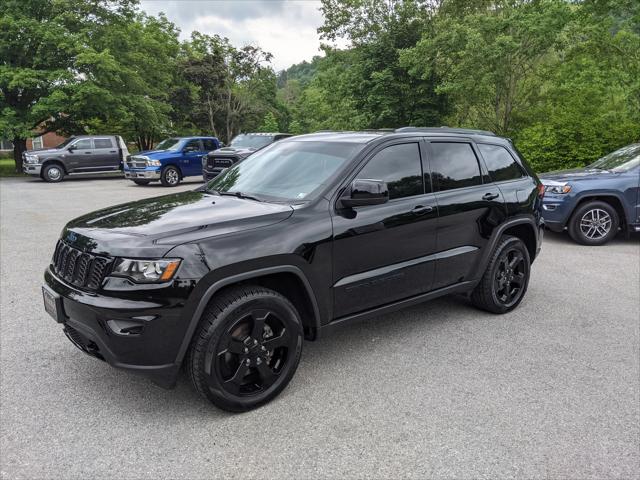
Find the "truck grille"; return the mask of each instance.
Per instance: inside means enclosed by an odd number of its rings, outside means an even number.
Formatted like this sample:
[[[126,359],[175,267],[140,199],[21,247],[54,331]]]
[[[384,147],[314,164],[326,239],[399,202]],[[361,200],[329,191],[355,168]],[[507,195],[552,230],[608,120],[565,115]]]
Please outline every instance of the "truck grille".
[[[227,168],[231,166],[239,160],[238,156],[233,156],[209,156],[207,160],[207,166],[210,168]]]
[[[52,262],[52,267],[55,274],[69,283],[77,287],[89,290],[97,290],[100,286],[104,278],[111,263],[110,259],[89,254],[70,246],[61,240],[59,240],[55,250]]]
[[[130,156],[126,161],[128,168],[146,168],[147,164],[146,160],[142,159],[139,157],[134,156]]]

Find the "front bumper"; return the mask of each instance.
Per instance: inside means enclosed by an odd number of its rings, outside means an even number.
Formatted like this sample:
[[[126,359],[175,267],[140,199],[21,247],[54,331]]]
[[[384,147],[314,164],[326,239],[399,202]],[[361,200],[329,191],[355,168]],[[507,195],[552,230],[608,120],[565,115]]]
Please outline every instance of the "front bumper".
[[[160,180],[161,176],[161,173],[159,169],[125,169],[124,172],[125,178],[133,180],[137,179],[154,180]]]
[[[119,294],[117,298],[104,294],[83,292],[69,285],[57,277],[48,268],[45,272],[45,284],[61,297],[62,309],[60,321],[68,338],[85,353],[101,359],[114,367],[144,374],[159,385],[169,389],[175,386],[180,366],[176,359],[188,325],[181,317],[183,301],[188,292],[172,287],[158,289],[152,297],[147,291]]]
[[[564,229],[573,209],[572,197],[566,195],[560,195],[546,194],[543,198],[541,215],[544,218],[545,226],[553,231],[559,232]]]
[[[210,180],[218,176],[225,168],[217,167],[213,168],[209,168],[211,169],[204,168],[202,172],[203,174],[203,179],[206,181]]]
[[[40,176],[41,172],[42,166],[41,164],[28,164],[23,162],[23,173],[31,175],[35,175]]]

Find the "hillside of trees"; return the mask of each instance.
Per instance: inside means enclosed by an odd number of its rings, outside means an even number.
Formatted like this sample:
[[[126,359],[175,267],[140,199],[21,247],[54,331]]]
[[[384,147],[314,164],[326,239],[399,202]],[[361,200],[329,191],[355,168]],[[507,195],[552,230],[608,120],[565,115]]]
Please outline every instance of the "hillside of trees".
[[[227,141],[239,131],[277,130],[301,133],[330,129],[343,130],[443,125],[487,129],[513,139],[517,147],[538,171],[582,165],[628,143],[640,141],[640,3],[633,0],[474,0],[322,0],[324,54],[276,73],[271,65],[271,54],[256,46],[235,46],[226,38],[194,32],[188,41],[179,41],[179,29],[164,16],[153,17],[141,12],[136,0],[4,0],[0,5],[0,136],[14,141],[16,157],[24,148],[26,139],[42,128],[67,134],[116,132],[145,150],[167,135],[207,133]],[[338,38],[349,45],[343,50],[328,46]]]

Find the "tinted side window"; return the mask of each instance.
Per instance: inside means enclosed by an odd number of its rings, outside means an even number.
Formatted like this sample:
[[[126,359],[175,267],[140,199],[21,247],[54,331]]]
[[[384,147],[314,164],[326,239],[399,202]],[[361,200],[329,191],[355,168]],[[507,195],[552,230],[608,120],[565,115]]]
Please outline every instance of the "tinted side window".
[[[491,178],[494,182],[518,179],[524,175],[521,167],[504,147],[495,145],[483,144],[477,144],[483,157]]]
[[[111,148],[113,147],[112,142],[110,139],[106,138],[99,138],[94,139],[94,144],[96,149],[100,149],[105,148],[103,149]]]
[[[214,140],[210,139],[203,139],[204,149],[204,150],[208,152],[216,149],[217,148],[215,143]]]
[[[184,147],[185,150],[190,151],[200,151],[201,147],[200,146],[200,141],[196,139],[195,140],[191,140],[186,143]]]
[[[78,140],[74,145],[74,148],[87,150],[88,149],[93,149],[92,140],[90,139],[80,139],[82,140]]]
[[[479,165],[475,154],[470,144],[464,143],[431,142],[431,148],[432,156],[430,161],[433,185],[436,191],[442,191],[482,184],[481,179]]]
[[[416,142],[390,146],[374,155],[356,177],[363,179],[370,179],[383,180],[388,184],[390,199],[406,197],[424,193],[419,146]]]

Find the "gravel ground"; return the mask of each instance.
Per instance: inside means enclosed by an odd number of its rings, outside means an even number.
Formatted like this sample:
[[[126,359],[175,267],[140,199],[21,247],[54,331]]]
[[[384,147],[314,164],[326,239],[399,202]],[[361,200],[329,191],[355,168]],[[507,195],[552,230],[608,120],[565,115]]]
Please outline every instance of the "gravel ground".
[[[479,312],[459,298],[446,298],[345,328],[334,336],[305,346],[301,364],[290,386],[275,401],[256,411],[235,416],[219,411],[200,398],[183,377],[176,390],[166,391],[139,376],[114,369],[78,351],[43,309],[40,288],[43,273],[63,224],[73,217],[111,204],[167,193],[161,186],[138,187],[129,181],[118,179],[76,179],[53,185],[30,179],[0,179],[1,237],[0,404],[0,469],[2,478],[346,478],[504,478],[638,478],[640,474],[640,374],[639,369],[640,241],[620,239],[603,248],[573,245],[566,236],[547,233],[540,258],[534,265],[528,295],[517,310],[502,317]],[[198,183],[187,183],[177,189],[193,189]]]

